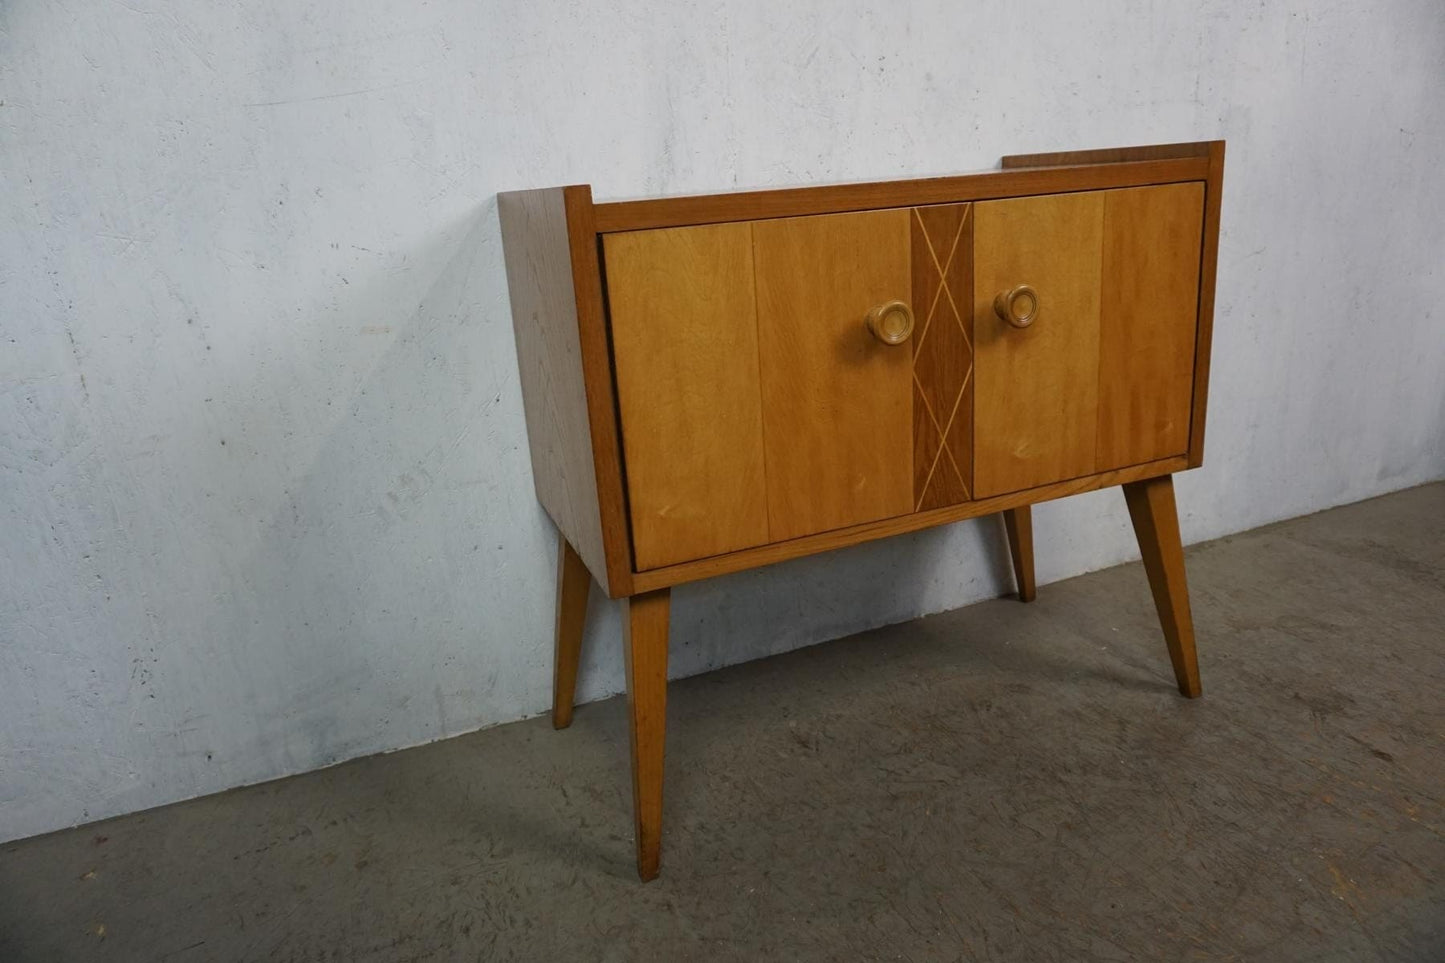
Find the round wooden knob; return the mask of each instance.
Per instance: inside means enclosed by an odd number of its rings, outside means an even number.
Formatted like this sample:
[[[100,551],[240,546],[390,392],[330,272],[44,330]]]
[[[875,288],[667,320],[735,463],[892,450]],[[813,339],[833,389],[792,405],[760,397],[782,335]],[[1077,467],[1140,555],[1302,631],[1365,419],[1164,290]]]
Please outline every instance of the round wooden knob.
[[[866,317],[866,323],[869,331],[879,340],[886,344],[895,345],[905,342],[911,335],[915,321],[914,315],[910,307],[903,301],[895,300],[876,306],[869,311]]]
[[[998,293],[994,300],[994,310],[1000,319],[1017,328],[1025,328],[1032,324],[1037,316],[1040,304],[1038,295],[1030,285],[1022,284]]]

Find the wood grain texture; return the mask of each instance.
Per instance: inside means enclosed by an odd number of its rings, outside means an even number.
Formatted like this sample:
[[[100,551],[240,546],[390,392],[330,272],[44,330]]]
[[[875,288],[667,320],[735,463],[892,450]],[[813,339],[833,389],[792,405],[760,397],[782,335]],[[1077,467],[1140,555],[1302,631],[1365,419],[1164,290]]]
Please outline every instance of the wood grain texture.
[[[608,554],[603,528],[582,344],[568,224],[565,188],[499,194],[498,203],[534,481],[538,499],[568,541],[604,586],[609,584]]]
[[[1204,194],[1203,182],[1111,191],[1105,193],[1098,382],[1098,428],[1095,467],[1103,470],[1185,453],[1188,448],[1199,292],[1199,266]]]
[[[633,596],[626,600],[623,619],[629,716],[634,810],[638,874],[644,882],[656,878],[660,869],[666,718],[666,702],[670,593],[667,588]]]
[[[604,542],[606,578],[601,578],[596,568],[592,570],[609,597],[630,595],[633,565],[626,509],[621,450],[615,398],[593,203],[590,186],[571,186],[563,189],[581,355],[591,439],[598,515]]]
[[[975,467],[974,496],[985,497],[1089,474],[1094,470],[1099,354],[1099,276],[1102,241],[1104,194],[1096,192],[983,202],[974,206]],[[1020,330],[997,317],[993,304],[996,293],[1026,282],[1037,290],[1040,304],[1033,324]]]
[[[1188,698],[1198,698],[1201,688],[1179,525],[1171,475],[1165,475],[1124,484],[1124,492],[1180,692]]]
[[[915,510],[927,510],[968,500],[967,486],[954,458],[943,450],[942,431],[916,379],[913,384],[913,464]]]
[[[1207,158],[1211,142],[1185,142],[1181,143],[1031,154],[1007,155],[1002,158],[1001,167],[1006,170],[1043,167],[1120,163],[1174,159]]]
[[[1026,505],[1021,507],[1003,510],[1003,516],[1010,555],[1020,602],[1030,602],[1036,598],[1036,592],[1031,507]]]
[[[606,235],[604,241],[614,353],[636,566],[639,571],[768,542],[768,489],[764,471],[762,392],[759,381],[758,334],[754,296],[752,225],[740,223]]]
[[[917,320],[913,337],[914,415],[914,501],[916,510],[952,505],[971,497],[973,453],[972,244],[971,204],[918,207],[911,211],[912,306]]]
[[[552,719],[554,728],[562,729],[571,725],[575,701],[575,690],[591,577],[583,561],[564,537],[559,536],[554,659],[554,693]]]
[[[1203,463],[1206,414],[1212,340],[1225,151],[1225,141],[1216,141],[1209,144],[1201,260],[1198,323],[1196,342],[1189,450],[1189,467],[1199,467]]]
[[[1041,195],[1205,179],[1210,160],[1200,156],[1185,157],[1066,167],[994,171],[957,176],[858,184],[834,185],[602,203],[594,208],[598,232],[625,231],[764,218],[775,218],[952,203],[1028,195]]]
[[[910,227],[907,209],[754,222],[753,233],[768,502],[768,529],[774,542],[913,511],[911,352],[907,345],[887,345],[874,338],[863,323],[866,312],[876,304],[909,297],[911,281],[909,259]]]
[[[961,520],[998,513],[1007,509],[1114,486],[1136,480],[1185,470],[1188,460],[1183,456],[1068,480],[1035,488],[966,502],[929,511],[923,511],[790,540],[637,574],[634,587],[637,592],[681,584],[758,567]]]

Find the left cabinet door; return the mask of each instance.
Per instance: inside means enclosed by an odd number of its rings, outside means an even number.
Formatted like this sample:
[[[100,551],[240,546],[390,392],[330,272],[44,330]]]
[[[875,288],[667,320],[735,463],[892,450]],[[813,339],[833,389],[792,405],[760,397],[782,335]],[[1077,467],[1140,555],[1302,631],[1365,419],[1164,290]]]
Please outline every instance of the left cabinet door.
[[[906,208],[758,221],[753,225],[761,381],[764,409],[769,523],[772,540],[780,541],[904,514],[914,510],[913,379],[913,341],[888,345],[871,333],[865,321],[870,309],[912,298],[910,211]]]
[[[603,242],[613,349],[636,569],[643,570],[763,544],[769,540],[751,223],[733,223],[604,235]]]

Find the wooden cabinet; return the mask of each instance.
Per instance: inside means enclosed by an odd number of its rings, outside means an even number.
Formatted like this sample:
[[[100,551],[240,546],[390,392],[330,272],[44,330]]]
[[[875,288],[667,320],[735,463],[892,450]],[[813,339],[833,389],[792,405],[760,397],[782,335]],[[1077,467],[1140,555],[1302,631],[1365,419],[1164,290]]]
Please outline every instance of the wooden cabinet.
[[[1205,186],[1189,183],[611,233],[602,242],[635,566],[642,571],[1071,479],[1187,453]],[[859,318],[893,301],[907,304],[915,329],[898,345],[879,338]],[[1022,327],[999,316],[994,300],[1024,284],[1034,310]]]
[[[555,723],[569,724],[583,616],[591,577],[611,596],[627,599],[627,653],[640,873],[648,879],[658,871],[669,589],[676,584],[975,516],[1004,512],[1021,598],[1033,597],[1031,503],[1112,485],[1124,485],[1181,692],[1200,692],[1170,474],[1201,463],[1223,146],[1217,142],[1006,158],[1002,171],[949,178],[596,204],[585,186],[502,194],[499,202],[538,498],[560,528]]]

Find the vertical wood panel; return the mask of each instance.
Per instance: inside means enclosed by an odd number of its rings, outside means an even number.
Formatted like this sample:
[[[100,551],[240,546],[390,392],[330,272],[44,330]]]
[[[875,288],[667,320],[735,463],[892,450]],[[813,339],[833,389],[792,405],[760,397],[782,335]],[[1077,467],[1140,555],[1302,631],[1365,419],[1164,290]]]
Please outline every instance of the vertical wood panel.
[[[768,514],[771,537],[776,541],[910,512],[914,507],[911,351],[907,344],[892,346],[879,342],[866,329],[864,318],[871,306],[911,298],[909,213],[908,209],[759,221],[753,225],[768,484]]]
[[[924,510],[955,504],[971,497],[973,444],[972,253],[972,221],[970,204],[919,207],[911,211],[912,304],[918,323],[912,339],[915,383],[914,448],[915,509]]]
[[[750,224],[741,223],[606,235],[604,241],[615,361],[636,565],[641,570],[761,544],[769,539]]]
[[[984,202],[974,204],[975,497],[984,497],[1081,476],[1094,470],[1099,356],[1099,285],[1104,199],[1101,191]],[[1039,309],[1031,327],[1017,330],[998,318],[992,305],[996,293],[1023,283],[1031,284],[1039,294]]]
[[[500,193],[498,203],[531,458],[538,500],[605,590],[616,589],[608,565],[579,326],[579,309],[570,244],[565,188]]]
[[[1222,194],[1222,183],[1225,155],[1225,141],[1215,141],[1208,144],[1208,167],[1201,260],[1198,330],[1196,342],[1189,450],[1189,467],[1199,467],[1203,460],[1208,387],[1209,379]]]
[[[1188,449],[1195,345],[1204,185],[1195,183],[1110,191],[1105,194],[1100,343],[1098,434],[1096,448],[1096,470],[1106,470],[1184,453]]]

